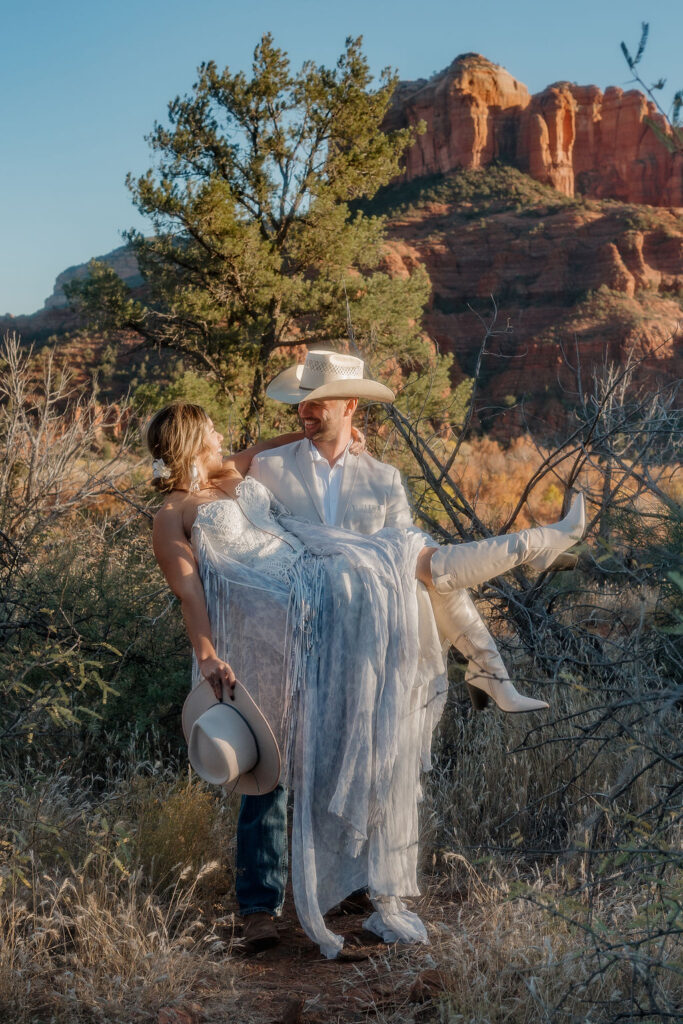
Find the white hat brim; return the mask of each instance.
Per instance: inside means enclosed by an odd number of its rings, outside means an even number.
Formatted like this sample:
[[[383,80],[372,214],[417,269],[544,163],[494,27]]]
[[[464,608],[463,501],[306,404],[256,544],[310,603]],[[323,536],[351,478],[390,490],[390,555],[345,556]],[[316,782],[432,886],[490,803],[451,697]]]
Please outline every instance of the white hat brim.
[[[236,779],[225,785],[226,791],[240,793],[246,795],[260,795],[272,791],[278,784],[281,772],[281,760],[279,748],[274,734],[267,720],[243,684],[236,682],[234,690],[234,700],[231,700],[228,684],[223,684],[223,702],[232,705],[244,717],[253,733],[258,750],[258,761],[252,770],[242,774]],[[212,687],[208,680],[204,680],[190,691],[184,703],[182,714],[182,727],[185,738],[188,743],[194,722],[207,710],[220,702],[216,698]]]
[[[359,398],[377,402],[389,403],[394,401],[395,396],[393,391],[379,382],[365,378],[346,379],[325,384],[312,390],[301,387],[299,378],[301,370],[301,365],[294,365],[276,376],[266,389],[266,395],[275,401],[291,404],[297,404],[306,400],[316,401],[326,398]]]

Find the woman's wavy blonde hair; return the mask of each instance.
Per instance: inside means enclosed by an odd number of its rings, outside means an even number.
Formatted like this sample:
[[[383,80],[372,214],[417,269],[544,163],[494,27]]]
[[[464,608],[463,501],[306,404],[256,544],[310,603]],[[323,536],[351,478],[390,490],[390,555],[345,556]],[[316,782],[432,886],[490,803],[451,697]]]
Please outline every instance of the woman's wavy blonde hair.
[[[163,493],[185,487],[191,476],[192,461],[202,452],[206,441],[206,433],[209,422],[208,414],[201,406],[179,401],[162,408],[152,417],[145,431],[146,442],[153,459],[162,459],[171,475],[165,478],[154,478],[152,485]]]

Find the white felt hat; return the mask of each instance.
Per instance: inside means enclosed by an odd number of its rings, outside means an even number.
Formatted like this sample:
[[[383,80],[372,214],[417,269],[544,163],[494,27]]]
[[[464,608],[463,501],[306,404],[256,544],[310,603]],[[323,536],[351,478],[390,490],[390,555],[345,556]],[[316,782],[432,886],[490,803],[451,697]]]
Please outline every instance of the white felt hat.
[[[305,362],[291,367],[279,374],[266,388],[267,396],[279,402],[297,404],[305,400],[318,400],[326,398],[361,398],[379,402],[394,402],[395,395],[388,387],[376,381],[364,377],[364,361],[348,354],[324,350],[309,350]]]
[[[232,699],[227,684],[223,684],[223,701],[218,701],[209,682],[204,680],[191,690],[185,701],[182,713],[182,727],[188,746],[189,762],[200,777],[213,784],[225,786],[228,791],[252,795],[264,794],[274,789],[280,780],[281,762],[279,748],[270,725],[246,689],[240,682],[236,682]]]

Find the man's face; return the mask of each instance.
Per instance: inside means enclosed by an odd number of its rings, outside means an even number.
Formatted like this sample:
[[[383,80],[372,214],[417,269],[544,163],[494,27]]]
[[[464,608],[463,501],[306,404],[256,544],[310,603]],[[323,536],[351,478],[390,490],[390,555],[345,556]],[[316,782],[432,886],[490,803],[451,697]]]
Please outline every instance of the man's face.
[[[302,401],[298,406],[298,414],[303,426],[305,437],[312,441],[334,441],[342,432],[347,417],[349,413],[351,404],[355,409],[356,399],[324,399],[316,401]]]

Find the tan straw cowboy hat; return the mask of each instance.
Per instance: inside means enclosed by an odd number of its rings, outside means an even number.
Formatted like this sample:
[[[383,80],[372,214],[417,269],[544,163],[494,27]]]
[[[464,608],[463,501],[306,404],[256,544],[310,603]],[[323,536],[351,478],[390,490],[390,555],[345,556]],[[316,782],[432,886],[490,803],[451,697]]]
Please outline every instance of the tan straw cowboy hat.
[[[240,682],[236,682],[232,700],[227,683],[223,685],[223,700],[218,701],[209,682],[204,680],[191,690],[185,701],[182,713],[182,725],[187,744],[190,764],[202,779],[216,785],[223,785],[228,791],[251,795],[259,795],[272,791],[278,783],[281,769],[280,751],[270,725],[246,689]]]
[[[360,398],[378,402],[393,402],[395,395],[388,387],[364,376],[364,363],[362,359],[342,353],[325,350],[309,350],[305,362],[291,367],[279,374],[266,388],[267,396],[279,402],[297,404],[305,400],[313,401],[328,398]]]

